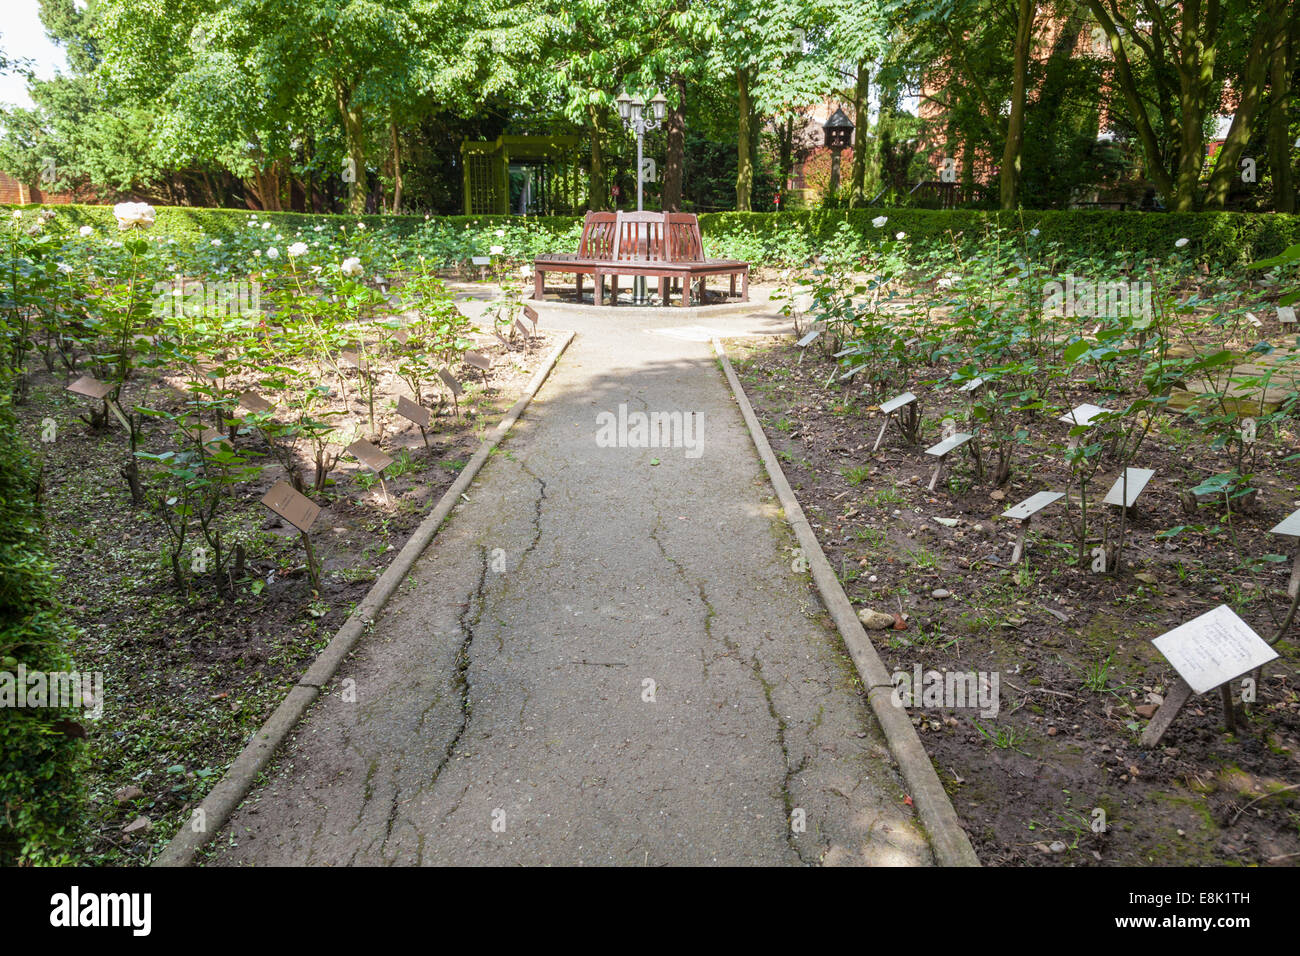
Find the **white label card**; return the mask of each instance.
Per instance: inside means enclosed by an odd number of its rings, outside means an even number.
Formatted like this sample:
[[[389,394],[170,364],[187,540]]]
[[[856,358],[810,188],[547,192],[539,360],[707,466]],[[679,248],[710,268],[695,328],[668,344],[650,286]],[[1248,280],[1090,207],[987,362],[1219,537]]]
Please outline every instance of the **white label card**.
[[[1278,653],[1225,604],[1220,606],[1154,639],[1153,643],[1196,694],[1202,694],[1238,677],[1278,657]]]
[[[882,404],[880,407],[882,413],[888,414],[910,403],[916,401],[916,396],[909,391]]]
[[[1112,486],[1103,500],[1103,504],[1128,507],[1132,506],[1154,474],[1154,469],[1128,468],[1126,472],[1127,476],[1127,487],[1125,487],[1125,476],[1121,475]]]
[[[973,436],[968,433],[958,433],[950,436],[939,443],[925,450],[926,454],[938,457],[942,457],[969,441]]]
[[[1045,491],[1038,493],[1008,509],[1001,517],[1019,520],[1027,519],[1064,496],[1065,493]]]

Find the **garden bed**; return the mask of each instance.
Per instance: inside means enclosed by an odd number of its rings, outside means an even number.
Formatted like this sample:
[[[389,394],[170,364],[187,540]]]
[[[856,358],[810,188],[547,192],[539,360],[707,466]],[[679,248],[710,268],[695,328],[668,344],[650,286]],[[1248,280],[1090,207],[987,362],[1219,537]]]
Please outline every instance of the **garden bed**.
[[[347,404],[337,386],[330,407],[319,410],[338,427],[365,433],[396,461],[384,472],[387,493],[357,461],[343,457],[322,494],[308,493],[323,508],[310,533],[322,572],[319,590],[311,585],[298,532],[259,502],[269,487],[286,473],[273,459],[265,436],[253,428],[241,427],[232,447],[262,465],[256,477],[233,488],[219,518],[229,541],[247,549],[243,572],[220,594],[213,574],[196,572],[186,553],[189,596],[177,588],[170,566],[167,532],[156,502],[156,477],[144,469],[145,505],[135,505],[119,470],[128,458],[126,431],[111,417],[108,427],[92,431],[78,417],[96,403],[66,392],[67,376],[41,371],[30,376],[27,402],[18,408],[26,442],[44,458],[41,493],[50,554],[63,581],[61,595],[70,619],[83,634],[71,648],[79,669],[104,673],[105,707],[101,720],[86,720],[92,837],[84,861],[115,865],[146,864],[178,828],[325,645],[478,448],[482,436],[514,403],[555,336],[543,333],[507,346],[480,334],[477,348],[495,360],[487,375],[466,365],[454,368],[464,388],[458,411],[448,396],[434,411],[426,445],[418,427],[395,412],[396,399],[410,391],[388,368],[375,374],[375,430],[354,382]],[[140,403],[167,414],[179,414],[191,398],[175,369],[138,370],[123,389],[122,406]],[[154,454],[177,446],[167,419],[145,419],[140,450]]]
[[[948,381],[954,365],[913,342],[918,358],[895,390],[909,389],[922,398],[922,423],[918,443],[906,446],[892,422],[878,453],[871,450],[882,420],[871,392],[840,380],[843,367],[818,347],[729,343],[742,383],[829,559],[856,605],[899,616],[903,628],[868,632],[891,671],[998,672],[1001,702],[997,716],[982,717],[973,709],[915,707],[913,721],[983,862],[993,865],[1294,865],[1300,855],[1300,797],[1283,789],[1300,779],[1300,683],[1293,637],[1276,644],[1281,657],[1264,667],[1256,702],[1239,709],[1237,734],[1227,733],[1218,693],[1192,699],[1159,745],[1143,748],[1138,737],[1176,675],[1149,640],[1224,602],[1269,640],[1286,614],[1289,564],[1263,557],[1291,546],[1266,532],[1300,504],[1300,465],[1288,459],[1298,431],[1294,419],[1277,421],[1256,476],[1254,508],[1225,522],[1223,500],[1211,497],[1192,515],[1184,514],[1183,491],[1233,464],[1180,416],[1163,411],[1130,466],[1153,468],[1157,474],[1128,517],[1121,574],[1093,574],[1090,554],[1081,562],[1060,503],[1035,519],[1024,564],[1010,567],[1015,525],[997,516],[1039,490],[1066,490],[1068,425],[1025,413],[1026,443],[1015,449],[1010,481],[999,487],[977,479],[971,462],[957,451],[934,492],[926,491],[935,463],[922,449],[939,441],[941,421],[969,422],[969,399]],[[1061,387],[1060,404],[1102,403],[1096,386],[1077,373]],[[1102,467],[1093,493],[1099,500],[1118,470]]]

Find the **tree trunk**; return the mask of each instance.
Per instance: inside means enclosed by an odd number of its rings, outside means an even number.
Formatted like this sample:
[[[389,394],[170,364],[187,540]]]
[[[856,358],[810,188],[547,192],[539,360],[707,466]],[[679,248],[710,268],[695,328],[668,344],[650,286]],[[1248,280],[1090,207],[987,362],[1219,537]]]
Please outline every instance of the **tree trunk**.
[[[1207,106],[1207,92],[1213,83],[1216,48],[1213,39],[1206,36],[1209,31],[1200,21],[1200,3],[1183,5],[1177,64],[1179,79],[1179,153],[1176,168],[1175,191],[1171,209],[1177,213],[1195,210],[1200,175],[1203,167],[1205,146],[1204,123]]]
[[[351,162],[352,182],[347,183],[348,198],[347,209],[350,214],[359,215],[365,212],[366,193],[365,184],[366,175],[364,149],[364,129],[361,111],[353,108],[351,102],[351,90],[336,80],[335,87],[337,104],[344,129],[347,155]]]
[[[1013,70],[1011,99],[1006,138],[1000,173],[1000,208],[1010,211],[1016,207],[1024,138],[1024,128],[1027,93],[1027,76],[1036,6],[1034,0],[1018,0],[1017,26],[1013,54]]]
[[[673,75],[670,83],[677,88],[677,105],[669,108],[665,122],[666,146],[665,168],[661,196],[661,209],[667,212],[679,212],[681,208],[684,174],[686,90],[685,79],[680,75]]]
[[[1146,162],[1145,174],[1155,185],[1158,192],[1172,203],[1176,184],[1164,165],[1161,150],[1147,111],[1146,102],[1139,93],[1127,55],[1127,49],[1119,34],[1117,25],[1101,0],[1085,0],[1086,4],[1106,34],[1114,60],[1114,70],[1131,118],[1135,124]]]
[[[1233,183],[1238,178],[1241,156],[1253,133],[1255,121],[1262,99],[1272,57],[1272,48],[1280,42],[1285,47],[1286,30],[1278,30],[1269,35],[1259,29],[1253,37],[1241,76],[1235,85],[1240,99],[1226,138],[1218,154],[1205,197],[1205,206],[1223,209]],[[1280,4],[1287,0],[1271,0],[1266,4],[1262,19],[1263,23],[1276,23],[1281,16]]]
[[[394,187],[392,209],[393,214],[400,214],[403,189],[403,184],[399,138],[397,125],[395,121],[390,121],[393,161]]]
[[[736,185],[736,211],[751,211],[751,198],[753,183],[753,147],[751,139],[753,129],[752,118],[752,106],[749,87],[750,79],[746,70],[737,70],[738,114],[738,142],[737,151],[738,165]]]
[[[867,198],[865,194],[866,166],[868,159],[865,143],[867,132],[868,101],[870,76],[869,65],[866,61],[859,61],[857,65],[856,79],[852,104],[853,110],[853,120],[855,124],[849,205],[851,209],[865,205]]]
[[[1291,158],[1292,143],[1289,133],[1290,107],[1292,96],[1291,80],[1293,72],[1300,14],[1295,14],[1289,31],[1279,31],[1273,45],[1270,66],[1271,97],[1267,131],[1269,163],[1273,184],[1273,204],[1275,212],[1293,214],[1297,212],[1296,191]]]
[[[589,173],[589,186],[588,209],[593,210],[608,210],[605,164],[602,141],[603,137],[601,118],[595,104],[587,104],[587,114],[591,154]]]

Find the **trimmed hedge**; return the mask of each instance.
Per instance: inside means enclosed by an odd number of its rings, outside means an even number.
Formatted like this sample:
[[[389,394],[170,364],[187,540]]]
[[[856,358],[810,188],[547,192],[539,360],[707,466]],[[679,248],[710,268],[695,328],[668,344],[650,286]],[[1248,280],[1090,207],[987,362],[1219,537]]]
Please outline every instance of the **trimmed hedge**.
[[[800,263],[834,241],[864,250],[903,231],[911,242],[957,242],[969,248],[980,244],[992,229],[1038,228],[1042,243],[1058,243],[1068,254],[1084,257],[1119,255],[1163,258],[1173,252],[1176,239],[1189,238],[1184,254],[1217,267],[1237,267],[1277,253],[1300,241],[1300,216],[1227,212],[1151,213],[1086,210],[1007,212],[978,210],[870,209],[850,210],[800,210],[766,213],[721,212],[700,214],[701,231],[711,255],[744,258],[762,266]],[[533,254],[550,246],[550,251],[575,251],[578,219],[571,217],[463,216],[443,217],[315,214],[159,206],[155,231],[178,239],[227,238],[246,228],[250,218],[271,222],[282,233],[325,223],[334,227],[364,222],[368,229],[417,241],[431,233],[448,239],[452,233],[465,233],[463,240],[441,246],[453,254],[484,253],[496,229],[505,229],[516,241],[522,229],[530,234],[528,242],[505,242],[510,256]],[[106,231],[117,229],[109,206],[61,205],[51,207],[74,226],[89,224]],[[888,218],[882,229],[871,224],[879,215]]]
[[[978,245],[993,228],[1040,230],[1039,241],[1059,244],[1068,254],[1081,257],[1127,256],[1164,258],[1175,251],[1174,241],[1185,236],[1191,241],[1183,251],[1196,260],[1222,267],[1239,266],[1276,254],[1300,240],[1300,216],[1219,212],[1185,213],[1151,213],[1084,210],[1021,212],[969,210],[902,209],[816,210],[773,213],[715,213],[700,215],[701,230],[714,254],[733,254],[743,246],[753,246],[762,262],[792,261],[782,248],[799,245],[791,239],[799,235],[812,250],[830,243],[844,227],[866,245],[894,239],[897,232],[904,231],[909,242],[952,242],[955,237],[964,246]],[[881,229],[871,223],[881,215],[888,220]]]
[[[80,740],[67,734],[58,722],[83,719],[79,712],[48,707],[36,708],[0,707],[0,866],[64,864],[71,861],[81,838],[85,811],[82,778],[84,751]],[[15,674],[20,663],[28,672],[68,672],[75,669],[67,650],[72,631],[58,607],[56,579],[46,558],[34,492],[36,477],[33,458],[21,444],[16,416],[7,399],[8,387],[0,387],[0,670]]]

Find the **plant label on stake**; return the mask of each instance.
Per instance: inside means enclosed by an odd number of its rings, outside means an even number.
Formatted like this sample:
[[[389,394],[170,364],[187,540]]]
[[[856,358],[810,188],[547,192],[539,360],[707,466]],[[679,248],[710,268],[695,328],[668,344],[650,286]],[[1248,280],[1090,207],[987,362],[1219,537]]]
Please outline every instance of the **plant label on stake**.
[[[1269,533],[1294,539],[1300,539],[1300,510],[1297,510],[1270,529]],[[1300,543],[1297,544],[1292,573],[1288,585],[1288,595],[1294,599],[1300,584]]]
[[[276,482],[260,502],[282,518],[286,520],[302,533],[307,534],[317,519],[321,510],[320,506],[294,489],[287,481],[281,480]]]
[[[384,494],[386,504],[392,504],[383,477],[383,471],[394,461],[380,449],[364,439],[358,439],[346,448],[345,452],[356,458],[378,477]]]
[[[1295,308],[1291,306],[1277,306],[1278,323],[1282,325],[1293,325],[1297,322]]]
[[[1116,479],[1103,500],[1103,504],[1131,508],[1154,474],[1154,469],[1130,468],[1126,469],[1124,474]]]
[[[1003,513],[1002,517],[1020,521],[1020,526],[1011,561],[1012,565],[1018,564],[1023,557],[1027,531],[1034,516],[1049,505],[1064,497],[1064,493],[1044,491],[1036,494],[1013,506]]]
[[[536,336],[539,318],[537,311],[532,307],[528,305],[523,305],[523,314],[529,321],[532,327],[532,334]]]
[[[281,480],[276,482],[260,502],[275,513],[286,520],[298,530],[307,556],[309,576],[314,586],[319,588],[319,571],[309,533],[321,510],[320,506],[298,492],[287,481]]]
[[[440,378],[452,393],[454,406],[457,417],[459,416],[458,403],[459,396],[464,392],[458,380],[445,369],[439,369],[438,373]]]
[[[878,450],[883,439],[885,432],[890,420],[898,410],[917,401],[916,396],[910,392],[906,392],[880,405],[880,411],[886,415],[872,449],[873,453]]]
[[[925,450],[925,454],[937,457],[938,459],[935,469],[928,487],[930,491],[934,491],[940,476],[946,456],[957,448],[963,446],[973,438],[972,434],[966,433],[955,433],[943,439],[940,443]]]
[[[403,396],[399,396],[396,410],[398,414],[416,424],[423,429],[429,427],[431,418],[429,410]]]
[[[821,330],[815,330],[809,332],[796,343],[799,348],[805,348],[817,339],[821,334]]]
[[[238,399],[239,406],[244,408],[253,413],[262,413],[271,411],[274,406],[268,401],[263,398],[253,391],[249,390],[241,394]]]
[[[482,372],[485,389],[487,384],[487,373],[492,366],[492,361],[487,355],[473,350],[469,350],[464,353],[463,360],[471,366],[479,369]]]
[[[1154,639],[1153,644],[1175,669],[1191,693],[1202,694],[1217,687],[1222,687],[1226,721],[1230,731],[1234,727],[1230,682],[1278,657],[1278,653],[1226,605],[1221,605]],[[1145,745],[1150,734],[1158,741],[1189,695],[1176,686],[1158,712],[1141,740]],[[1178,701],[1177,706],[1170,708],[1175,696]]]
[[[111,384],[98,381],[89,375],[84,375],[67,386],[67,391],[80,395],[97,399],[105,399],[113,390],[115,386]]]
[[[1111,411],[1103,407],[1088,403],[1084,403],[1072,409],[1067,415],[1059,416],[1058,420],[1074,427],[1079,426],[1088,427],[1097,416],[1107,414]],[[1076,434],[1068,437],[1068,448],[1073,449],[1078,447],[1081,437]]]

